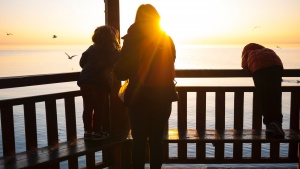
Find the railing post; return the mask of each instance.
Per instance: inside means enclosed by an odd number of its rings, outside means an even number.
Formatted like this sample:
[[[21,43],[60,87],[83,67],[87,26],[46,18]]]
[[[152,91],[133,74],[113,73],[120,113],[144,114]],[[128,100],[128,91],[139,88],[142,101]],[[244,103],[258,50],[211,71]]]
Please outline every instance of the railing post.
[[[47,132],[48,146],[57,147],[58,143],[58,128],[57,111],[56,100],[52,99],[50,100],[46,100],[45,103],[46,112],[46,116]],[[50,164],[49,168],[54,169],[59,169],[60,167],[59,162],[51,164]]]
[[[110,97],[110,122],[111,132],[129,131],[130,127],[127,113],[126,109],[123,104],[118,97],[118,92],[122,82],[118,81],[114,76],[114,81],[112,91]],[[119,0],[105,0],[105,24],[111,26],[120,31],[120,19]],[[131,163],[123,163],[123,161],[128,161],[131,155],[130,156],[130,151],[126,154],[122,153],[122,146],[116,146],[115,149],[110,150],[115,152],[111,153],[115,155],[110,158],[114,163],[114,168],[116,169],[121,168],[119,169],[126,168],[132,168],[129,166],[127,166]],[[129,145],[127,144],[123,143],[125,144],[123,145]],[[117,153],[118,155],[115,154]]]
[[[14,124],[13,111],[13,107],[12,105],[8,105],[4,107],[1,106],[0,109],[1,120],[2,136],[3,156],[8,156],[15,155],[16,152],[15,147],[15,141]]]

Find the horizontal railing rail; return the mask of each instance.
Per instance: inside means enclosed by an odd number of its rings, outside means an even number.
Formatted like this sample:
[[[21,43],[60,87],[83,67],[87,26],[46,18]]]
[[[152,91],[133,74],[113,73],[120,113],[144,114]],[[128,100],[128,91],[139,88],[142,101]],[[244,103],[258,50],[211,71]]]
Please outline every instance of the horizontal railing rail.
[[[65,73],[53,74],[31,75],[24,76],[4,77],[0,77],[0,89],[19,87],[39,85],[57,83],[76,81],[77,80],[79,76],[79,72],[74,72],[76,73]],[[225,77],[223,78],[230,77],[251,77],[251,74],[249,70],[231,69],[221,69],[217,70],[203,69],[198,69],[196,70],[176,70],[176,77],[179,78],[218,78]],[[283,77],[300,77],[300,73],[299,69],[285,69],[283,72]]]

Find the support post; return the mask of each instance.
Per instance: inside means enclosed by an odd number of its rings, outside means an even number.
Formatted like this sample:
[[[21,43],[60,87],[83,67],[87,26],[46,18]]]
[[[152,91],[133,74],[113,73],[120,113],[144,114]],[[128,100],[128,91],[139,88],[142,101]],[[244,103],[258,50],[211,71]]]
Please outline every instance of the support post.
[[[105,4],[105,24],[113,27],[118,30],[120,30],[120,19],[119,0],[104,0]]]
[[[124,132],[124,131],[129,133],[130,128],[128,116],[126,109],[126,108],[118,97],[118,93],[119,89],[121,86],[121,81],[117,80],[115,76],[114,78],[113,85],[110,97],[110,126],[111,132]],[[120,19],[119,0],[104,0],[105,4],[105,24],[111,26],[120,31]],[[125,164],[124,161],[126,161],[130,160],[130,152],[124,154],[122,146],[116,146],[115,149],[113,147],[110,151],[112,152],[110,158],[113,162],[113,167],[114,169],[131,168],[130,163]],[[120,143],[124,146],[129,144],[123,143]]]

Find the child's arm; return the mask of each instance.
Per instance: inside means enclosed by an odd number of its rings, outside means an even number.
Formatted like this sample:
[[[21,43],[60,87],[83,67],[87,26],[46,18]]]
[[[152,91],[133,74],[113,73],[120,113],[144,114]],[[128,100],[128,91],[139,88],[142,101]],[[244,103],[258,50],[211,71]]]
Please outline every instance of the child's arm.
[[[90,52],[89,51],[91,50],[91,46],[84,52],[83,53],[79,62],[79,64],[81,67],[82,68],[85,66],[88,60],[88,57]]]
[[[84,53],[83,53],[79,63],[80,67],[83,68],[87,62],[88,58],[88,55]]]
[[[126,80],[133,76],[137,70],[138,64],[138,48],[137,48],[133,46],[138,46],[138,44],[135,40],[129,39],[124,39],[123,47],[122,47],[121,51],[120,56],[117,61],[115,67],[115,71],[116,77],[120,80]]]

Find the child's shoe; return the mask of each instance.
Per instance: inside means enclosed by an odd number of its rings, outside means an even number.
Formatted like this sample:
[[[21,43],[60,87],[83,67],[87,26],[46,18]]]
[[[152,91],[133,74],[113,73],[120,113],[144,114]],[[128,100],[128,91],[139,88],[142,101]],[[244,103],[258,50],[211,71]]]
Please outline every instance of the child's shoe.
[[[104,132],[106,131],[102,132],[102,133],[104,137],[109,138],[110,135],[109,132]]]
[[[85,131],[84,134],[84,139],[92,139],[93,133],[91,132]]]
[[[93,132],[92,140],[102,140],[108,138],[102,133],[104,132]]]
[[[270,136],[274,138],[284,138],[285,134],[283,130],[282,129],[282,124],[275,121],[273,122],[266,126],[268,127],[266,127],[267,131],[266,132],[267,136]]]

